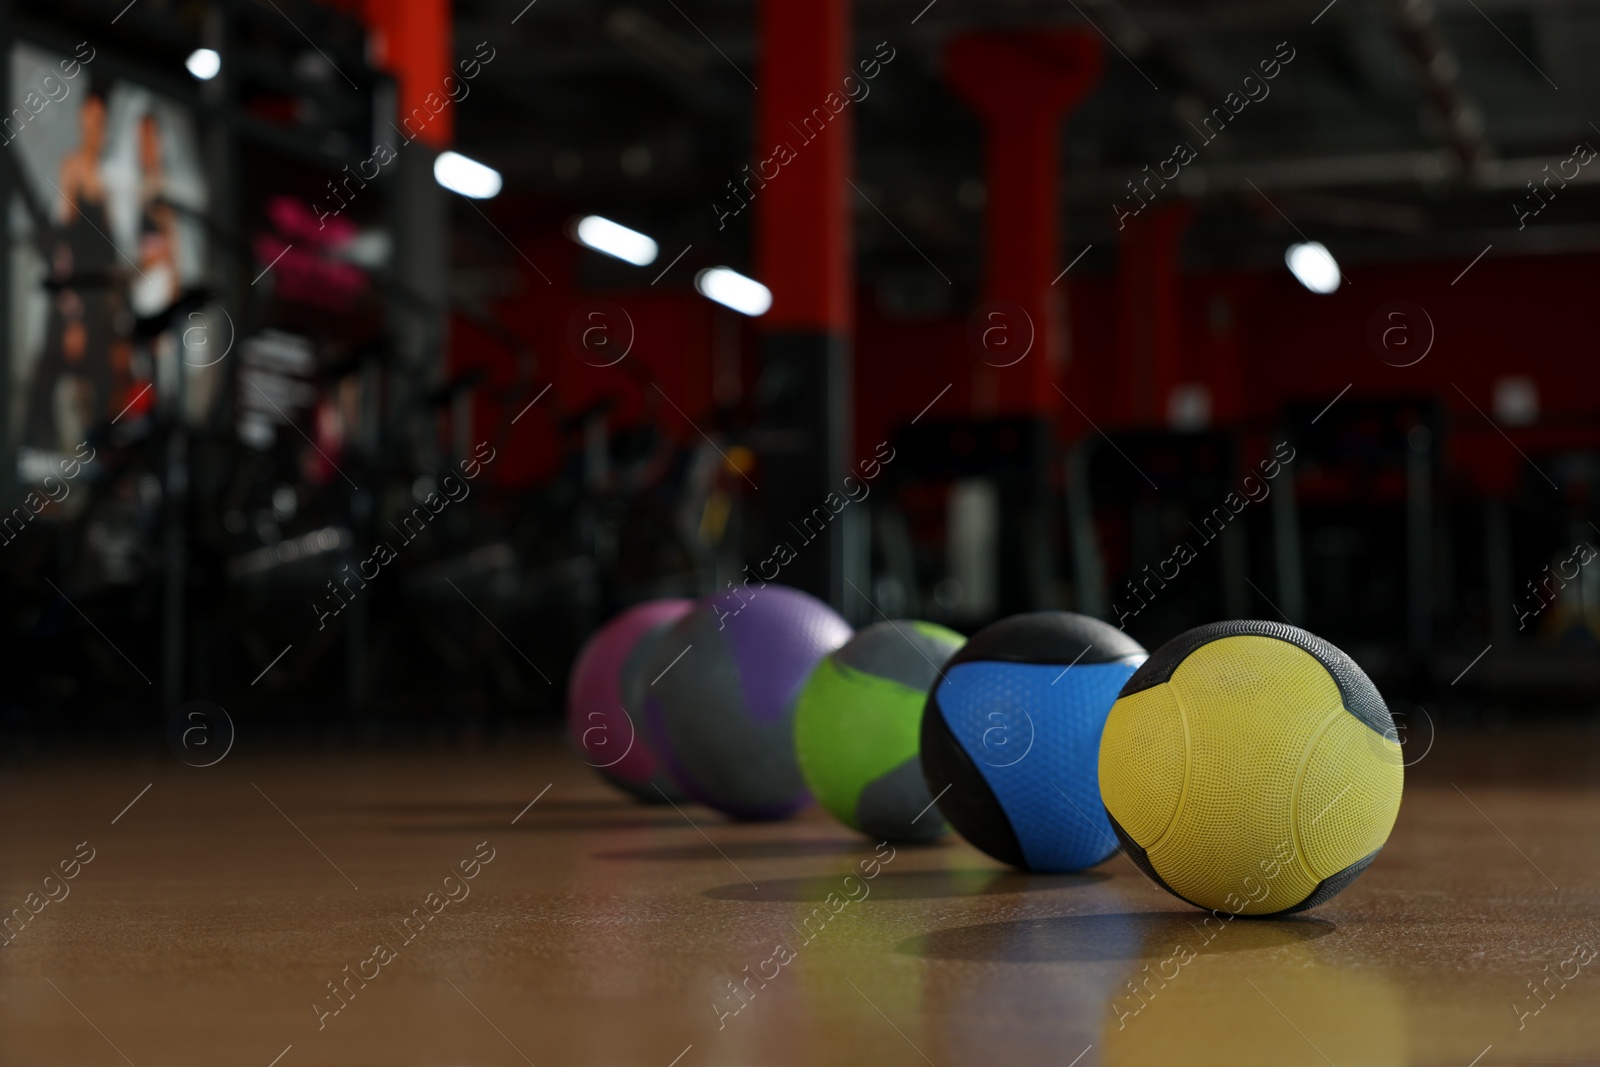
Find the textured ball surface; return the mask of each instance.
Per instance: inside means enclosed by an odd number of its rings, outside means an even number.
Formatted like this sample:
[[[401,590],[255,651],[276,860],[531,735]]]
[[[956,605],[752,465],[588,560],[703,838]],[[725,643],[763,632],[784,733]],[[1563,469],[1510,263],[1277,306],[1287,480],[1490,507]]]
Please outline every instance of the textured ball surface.
[[[951,660],[928,699],[921,726],[921,751],[925,781],[948,821],[972,844],[994,857],[1023,869],[1048,872],[1076,871],[1104,861],[1118,846],[1100,801],[1096,762],[1103,724],[1119,690],[1145,658],[1145,649],[1121,631],[1091,617],[1062,612],[1039,612],[1006,618],[977,632]]]
[[[885,622],[866,627],[816,666],[799,697],[795,720],[796,751],[805,783],[825,809],[848,826],[876,838],[897,841],[932,841],[947,831],[923,777],[919,757],[919,727],[928,692],[944,664],[965,640],[960,634],[928,622]]]
[[[693,799],[741,819],[776,819],[792,814],[810,800],[796,757],[794,735],[795,703],[809,673],[824,656],[843,645],[853,633],[848,623],[821,600],[789,587],[769,584],[749,586],[705,598],[661,636],[650,656],[644,706],[647,732],[680,789]]]
[[[1126,684],[1108,720],[1100,751],[1100,780],[1105,807],[1131,858],[1170,892],[1200,907],[1247,915],[1281,914],[1318,906],[1345,888],[1369,865],[1386,840],[1397,816],[1403,784],[1402,754],[1390,713],[1373,684],[1345,653],[1303,630],[1272,621],[1229,621],[1190,630],[1162,646]]]
[[[662,599],[638,604],[624,611],[598,630],[583,644],[569,678],[567,696],[567,729],[569,740],[587,764],[597,769],[607,780],[647,802],[663,803],[663,793],[675,799],[680,797],[644,734],[640,713],[645,685],[644,666],[656,639],[695,605],[688,599]]]

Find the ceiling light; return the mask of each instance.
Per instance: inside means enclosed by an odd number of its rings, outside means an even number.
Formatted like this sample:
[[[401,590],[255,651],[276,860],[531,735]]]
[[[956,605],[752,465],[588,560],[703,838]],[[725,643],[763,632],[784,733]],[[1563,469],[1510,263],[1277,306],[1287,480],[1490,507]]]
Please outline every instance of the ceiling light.
[[[1317,241],[1292,244],[1285,253],[1285,262],[1298,281],[1310,291],[1320,294],[1331,294],[1340,286],[1341,272],[1335,260],[1327,248]]]
[[[600,216],[590,215],[579,220],[575,229],[576,238],[582,245],[638,266],[646,266],[657,258],[658,246],[654,240],[639,232]]]
[[[701,270],[695,277],[695,288],[705,297],[749,316],[761,316],[772,306],[771,291],[764,285],[729,268],[723,267],[714,267]]]
[[[192,52],[185,61],[186,70],[195,78],[202,81],[208,81],[217,76],[221,67],[221,58],[218,52],[209,48],[199,48]]]
[[[433,169],[436,181],[446,189],[472,199],[489,199],[495,197],[502,189],[502,178],[499,172],[481,163],[453,151],[445,151],[436,158]]]

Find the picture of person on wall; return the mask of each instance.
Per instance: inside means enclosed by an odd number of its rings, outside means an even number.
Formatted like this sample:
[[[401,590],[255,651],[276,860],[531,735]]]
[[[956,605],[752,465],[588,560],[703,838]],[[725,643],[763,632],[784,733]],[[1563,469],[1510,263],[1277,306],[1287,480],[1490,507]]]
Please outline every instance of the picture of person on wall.
[[[81,441],[110,402],[117,378],[125,379],[129,345],[117,328],[122,306],[123,273],[112,241],[102,160],[106,131],[105,93],[97,87],[84,94],[77,113],[78,145],[62,158],[54,181],[50,215],[53,226],[47,287],[50,303],[44,342],[28,388],[23,443],[45,452],[68,452]]]

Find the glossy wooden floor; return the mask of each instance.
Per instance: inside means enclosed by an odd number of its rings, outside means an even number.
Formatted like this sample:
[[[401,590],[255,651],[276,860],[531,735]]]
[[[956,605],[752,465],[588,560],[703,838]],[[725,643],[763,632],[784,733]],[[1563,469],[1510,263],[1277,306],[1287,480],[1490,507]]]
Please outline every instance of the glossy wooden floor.
[[[933,1065],[1574,1064],[1600,1061],[1600,905],[1600,737],[1552,735],[1448,740],[1411,774],[1398,826],[1382,857],[1351,890],[1306,918],[1201,929],[1197,913],[1148,884],[1122,856],[1085,875],[1046,877],[1007,872],[961,842],[881,852],[815,813],[783,825],[729,825],[702,808],[646,808],[617,797],[557,743],[480,751],[262,756],[240,749],[206,770],[155,757],[13,764],[0,780],[4,827],[0,909],[41,908],[0,953],[0,1062],[9,1065],[472,1067],[479,1065]],[[64,862],[76,878],[44,882]]]

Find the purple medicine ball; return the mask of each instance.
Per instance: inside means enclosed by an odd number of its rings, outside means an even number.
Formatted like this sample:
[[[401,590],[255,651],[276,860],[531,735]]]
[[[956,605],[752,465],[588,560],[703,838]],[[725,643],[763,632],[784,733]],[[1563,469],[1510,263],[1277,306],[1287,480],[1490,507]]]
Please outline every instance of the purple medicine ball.
[[[705,598],[662,634],[651,653],[644,707],[645,729],[653,747],[680,788],[693,799],[741,819],[778,819],[796,812],[810,800],[796,757],[793,721],[796,701],[813,666],[852,637],[851,625],[822,601],[790,587],[753,584]]]

